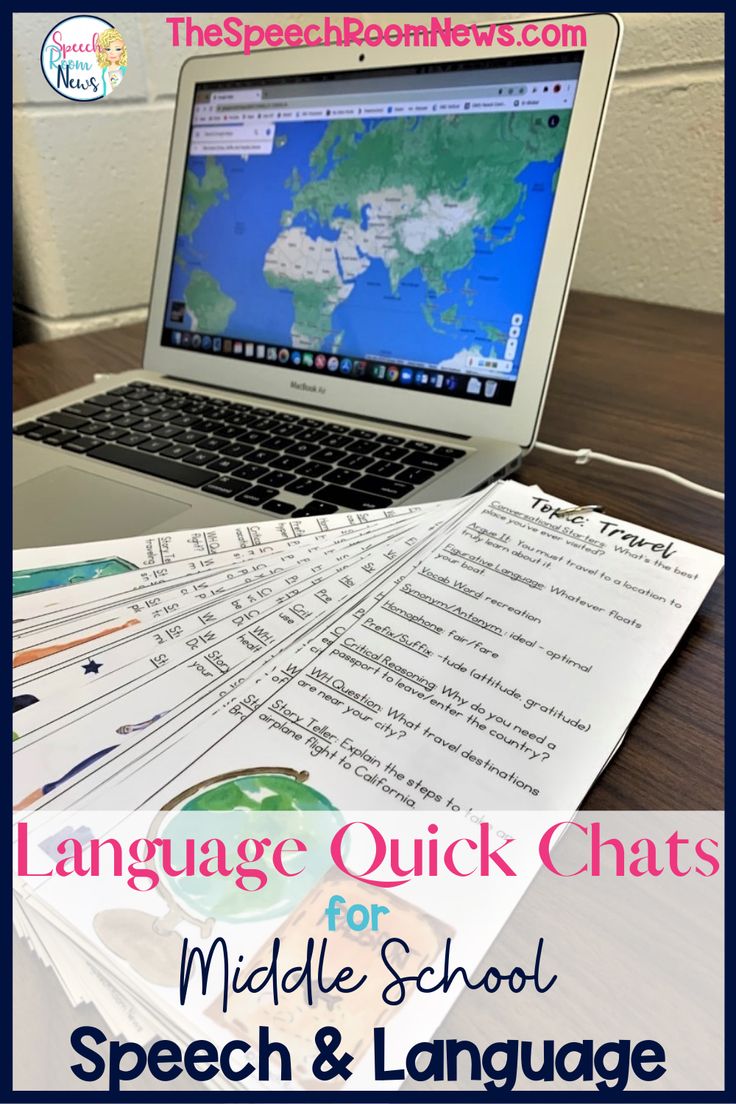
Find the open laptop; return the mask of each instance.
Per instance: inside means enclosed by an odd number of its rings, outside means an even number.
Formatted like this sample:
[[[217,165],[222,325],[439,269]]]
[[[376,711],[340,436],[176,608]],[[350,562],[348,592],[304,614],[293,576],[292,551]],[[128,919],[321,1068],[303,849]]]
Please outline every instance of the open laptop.
[[[564,18],[579,30],[559,47],[303,47],[191,59],[180,78],[142,367],[21,411],[14,424],[15,546],[65,543],[170,529],[358,510],[459,496],[513,470],[534,441],[547,387],[621,33],[617,17],[601,13]]]

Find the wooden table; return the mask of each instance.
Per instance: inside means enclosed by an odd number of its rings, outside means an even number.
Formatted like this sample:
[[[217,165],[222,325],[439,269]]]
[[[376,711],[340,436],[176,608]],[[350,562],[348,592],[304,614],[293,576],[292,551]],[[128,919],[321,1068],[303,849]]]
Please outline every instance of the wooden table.
[[[721,317],[579,293],[571,295],[540,434],[541,441],[575,449],[582,446],[665,467],[722,490],[723,426],[723,325]],[[632,724],[622,749],[589,793],[584,807],[603,809],[699,809],[723,807],[723,582],[718,581]],[[600,503],[610,514],[722,551],[722,504],[657,477],[600,464],[576,466],[572,460],[535,450],[523,465],[519,478],[576,503]],[[15,351],[14,398],[16,409],[90,382],[95,373],[141,368],[143,324],[51,342],[18,347]]]

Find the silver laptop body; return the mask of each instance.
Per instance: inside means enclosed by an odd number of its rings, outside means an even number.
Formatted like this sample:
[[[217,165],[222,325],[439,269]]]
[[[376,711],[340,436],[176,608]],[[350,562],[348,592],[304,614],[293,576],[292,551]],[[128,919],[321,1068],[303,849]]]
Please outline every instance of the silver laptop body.
[[[303,47],[191,59],[180,76],[142,368],[99,381],[18,413],[14,420],[14,546],[72,543],[149,532],[421,502],[463,495],[516,468],[535,440],[547,388],[621,33],[616,17],[600,13],[570,19],[585,32],[575,48],[468,47],[402,48]]]

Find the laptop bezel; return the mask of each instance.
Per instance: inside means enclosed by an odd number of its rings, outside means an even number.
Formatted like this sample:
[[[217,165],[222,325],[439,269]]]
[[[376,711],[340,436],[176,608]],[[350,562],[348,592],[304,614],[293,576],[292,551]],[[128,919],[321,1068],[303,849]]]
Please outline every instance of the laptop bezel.
[[[228,389],[279,401],[294,402],[363,418],[385,420],[436,432],[494,439],[528,447],[536,436],[564,311],[587,198],[621,38],[621,21],[610,12],[565,17],[564,22],[584,26],[586,39],[578,87],[513,400],[511,406],[380,385],[165,346],[162,338],[196,85],[209,82],[342,72],[346,75],[379,68],[386,71],[410,65],[477,59],[520,57],[532,64],[536,57],[569,52],[569,45],[535,51],[526,47],[440,47],[429,52],[421,47],[297,47],[260,50],[246,57],[238,51],[188,59],[180,74],[150,301],[143,365],[146,370],[207,386]]]

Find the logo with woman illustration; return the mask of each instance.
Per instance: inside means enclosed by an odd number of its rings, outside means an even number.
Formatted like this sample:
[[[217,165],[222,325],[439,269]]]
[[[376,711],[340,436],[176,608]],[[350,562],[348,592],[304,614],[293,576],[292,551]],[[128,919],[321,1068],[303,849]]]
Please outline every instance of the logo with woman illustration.
[[[42,71],[47,81],[58,94],[75,101],[95,101],[109,96],[122,82],[127,71],[128,59],[125,38],[118,28],[98,16],[78,15],[63,19],[50,30],[43,42],[40,58]]]

